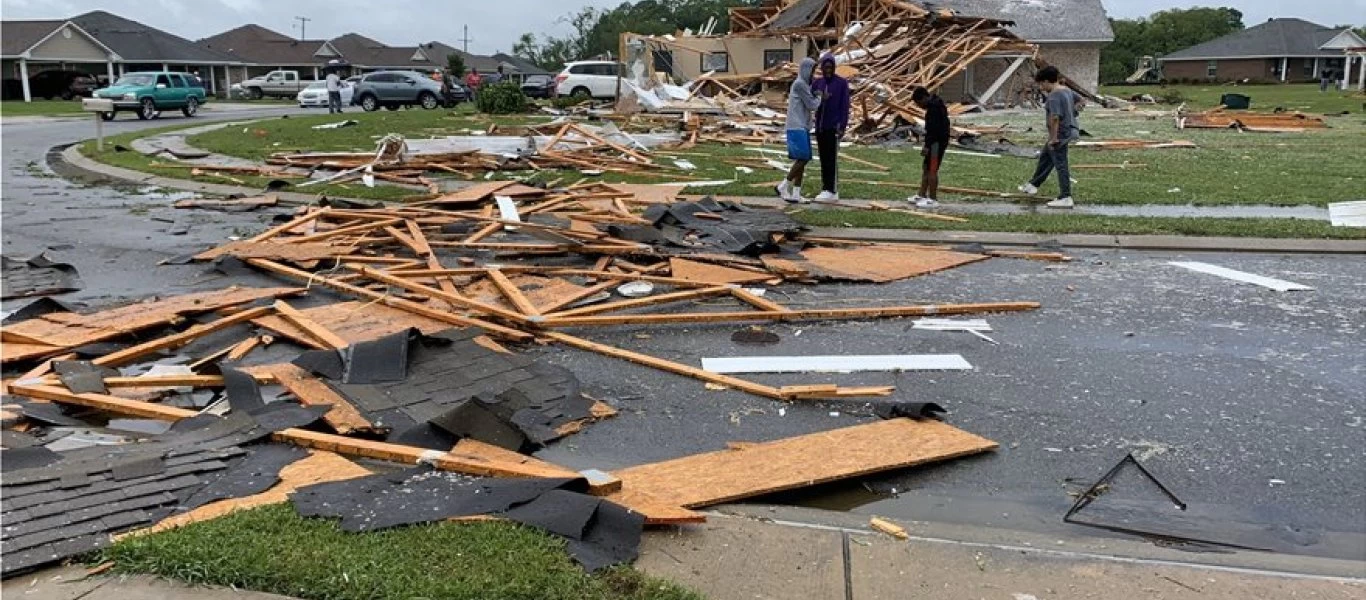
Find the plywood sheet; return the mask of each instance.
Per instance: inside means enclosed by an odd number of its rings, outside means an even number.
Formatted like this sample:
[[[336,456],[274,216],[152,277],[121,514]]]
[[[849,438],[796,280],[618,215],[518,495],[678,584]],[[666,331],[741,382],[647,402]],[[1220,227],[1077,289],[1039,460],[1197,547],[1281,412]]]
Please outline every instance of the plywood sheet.
[[[770,273],[758,273],[722,266],[703,263],[677,258],[670,258],[671,277],[679,279],[715,284],[748,283],[765,281],[776,278]]]
[[[292,364],[277,364],[247,368],[248,372],[255,376],[259,373],[269,373],[305,406],[329,406],[332,408],[322,418],[340,435],[372,434],[377,431],[374,425],[359,412],[347,399],[336,392],[328,385],[302,369]]]
[[[634,502],[656,505],[661,502],[695,508],[754,497],[770,493],[971,455],[995,449],[995,442],[935,420],[891,419],[753,445],[740,449],[728,449],[623,469],[612,473],[623,481],[623,490],[606,498],[629,506]]]
[[[4,327],[4,330],[60,350],[112,339],[144,329],[177,322],[187,315],[203,313],[264,298],[293,295],[302,291],[296,288],[231,288],[172,297],[156,301],[139,303],[89,314],[62,312],[48,314]],[[38,344],[6,344],[3,351],[3,362],[45,356],[54,352],[42,351]]]
[[[921,248],[904,248],[888,245],[847,248],[815,247],[800,252],[806,261],[791,260],[772,267],[783,270],[800,267],[813,277],[828,279],[884,283],[936,272],[987,259],[982,255]]]
[[[620,192],[633,195],[635,201],[644,203],[659,204],[668,204],[676,202],[684,188],[684,185],[626,184],[611,184],[607,187]]]
[[[560,278],[553,278],[530,275],[514,275],[508,277],[511,281],[534,306],[546,306],[560,299],[584,291],[584,287]],[[507,300],[505,296],[488,279],[482,279],[463,287],[461,291],[464,295],[477,301],[512,310],[517,310]]]
[[[415,328],[428,335],[451,329],[450,324],[398,309],[375,303],[350,301],[299,310],[302,314],[350,343],[355,343],[372,340],[404,330]],[[253,320],[254,323],[304,345],[316,348],[320,347],[312,337],[282,317],[273,315]]]
[[[325,242],[307,243],[254,242],[249,240],[242,240],[211,249],[196,255],[194,260],[205,261],[213,260],[221,256],[232,256],[242,259],[255,258],[276,259],[299,263],[349,255],[355,250],[351,247],[337,246]]]

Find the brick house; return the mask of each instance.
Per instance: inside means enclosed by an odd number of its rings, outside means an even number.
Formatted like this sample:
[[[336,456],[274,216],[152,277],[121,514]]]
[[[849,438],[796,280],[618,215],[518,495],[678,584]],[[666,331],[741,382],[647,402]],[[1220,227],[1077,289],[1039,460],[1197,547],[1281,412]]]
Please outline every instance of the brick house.
[[[1317,82],[1325,70],[1334,73],[1334,79],[1341,88],[1361,87],[1366,60],[1359,50],[1366,46],[1366,41],[1350,29],[1334,29],[1296,18],[1275,18],[1261,24],[1161,57],[1163,77],[1169,81],[1247,82]]]

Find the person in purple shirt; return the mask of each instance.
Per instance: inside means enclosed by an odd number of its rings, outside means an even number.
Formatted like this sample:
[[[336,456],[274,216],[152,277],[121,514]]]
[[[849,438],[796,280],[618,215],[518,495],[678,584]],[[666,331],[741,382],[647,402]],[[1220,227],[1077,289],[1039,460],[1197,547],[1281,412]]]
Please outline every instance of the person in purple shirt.
[[[821,56],[819,63],[821,78],[814,82],[812,89],[821,102],[816,112],[816,132],[818,151],[821,166],[822,190],[815,201],[834,202],[839,200],[836,186],[837,180],[837,164],[840,142],[844,135],[848,125],[850,110],[849,82],[836,74],[836,61],[834,55],[828,52]]]

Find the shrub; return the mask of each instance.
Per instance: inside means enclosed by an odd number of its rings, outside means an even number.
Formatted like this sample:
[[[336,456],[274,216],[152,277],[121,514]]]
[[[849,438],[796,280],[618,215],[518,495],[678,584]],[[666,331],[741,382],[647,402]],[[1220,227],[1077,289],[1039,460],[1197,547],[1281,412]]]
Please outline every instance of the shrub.
[[[591,99],[587,96],[581,95],[575,95],[573,96],[558,96],[552,99],[551,100],[551,105],[556,108],[563,109],[575,106]]]
[[[483,86],[478,89],[476,107],[481,112],[491,114],[513,114],[525,112],[528,102],[519,85],[514,82],[502,82],[496,84]]]
[[[1187,98],[1181,91],[1174,89],[1167,89],[1155,97],[1161,103],[1174,105],[1187,102]]]

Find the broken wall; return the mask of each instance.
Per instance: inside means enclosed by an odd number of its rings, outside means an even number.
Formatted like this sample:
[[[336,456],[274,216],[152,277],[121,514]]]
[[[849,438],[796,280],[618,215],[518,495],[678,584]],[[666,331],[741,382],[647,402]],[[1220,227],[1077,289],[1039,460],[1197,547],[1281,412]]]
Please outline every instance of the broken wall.
[[[807,55],[810,44],[806,38],[796,37],[738,37],[726,36],[704,37],[681,37],[670,43],[657,36],[653,39],[645,38],[655,50],[672,53],[673,75],[684,81],[691,81],[712,70],[704,68],[704,54],[728,53],[727,71],[716,70],[716,76],[743,75],[756,75],[762,73],[775,64],[799,61]],[[765,64],[766,55],[777,61],[772,64]],[[650,57],[650,66],[652,70],[657,66]],[[780,61],[775,53],[785,53]]]

